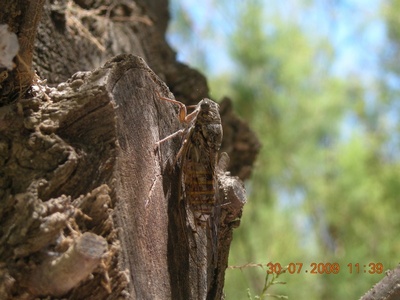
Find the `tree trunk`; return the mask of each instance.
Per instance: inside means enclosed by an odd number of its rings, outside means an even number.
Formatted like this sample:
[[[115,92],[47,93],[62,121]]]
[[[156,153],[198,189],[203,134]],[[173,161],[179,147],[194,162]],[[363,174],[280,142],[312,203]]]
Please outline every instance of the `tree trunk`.
[[[181,128],[174,106],[159,99],[158,94],[173,97],[163,79],[181,100],[185,98],[190,102],[206,97],[208,92],[204,76],[175,61],[174,53],[164,41],[167,11],[167,1],[77,1],[46,2],[41,13],[41,2],[32,1],[36,11],[20,10],[24,3],[7,1],[7,14],[0,15],[0,22],[9,24],[12,31],[21,34],[26,32],[14,24],[30,25],[30,47],[19,47],[29,52],[17,58],[17,69],[7,71],[8,79],[2,82],[0,118],[0,199],[0,299],[32,299],[39,297],[74,299],[116,299],[122,297],[133,299],[221,299],[233,227],[237,228],[246,194],[239,179],[219,168],[218,175],[220,188],[217,205],[221,212],[217,219],[218,228],[216,261],[210,260],[208,236],[196,231],[194,243],[189,236],[180,198],[180,166],[174,162],[182,141],[178,138],[170,140],[156,148],[156,142]],[[234,160],[232,172],[246,179],[259,147],[258,141],[245,124],[234,115],[229,99],[220,104],[225,135],[224,146],[231,156],[246,158]],[[49,85],[31,72],[22,81],[20,67],[30,71],[32,55],[35,70]],[[35,52],[32,45],[40,14],[44,16],[39,24]],[[106,62],[113,54],[129,52],[141,55],[145,60],[133,55],[119,55]],[[205,255],[205,264],[196,262],[197,255]]]

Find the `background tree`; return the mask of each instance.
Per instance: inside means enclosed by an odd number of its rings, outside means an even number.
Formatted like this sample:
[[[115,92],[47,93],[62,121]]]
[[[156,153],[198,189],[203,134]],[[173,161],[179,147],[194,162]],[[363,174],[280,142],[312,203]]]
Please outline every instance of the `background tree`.
[[[212,94],[220,96],[227,92],[232,95],[239,112],[259,135],[262,146],[257,166],[248,184],[249,204],[245,209],[242,227],[236,232],[230,259],[231,264],[279,262],[283,266],[291,262],[302,262],[306,267],[302,274],[282,275],[279,279],[288,282],[285,286],[276,286],[272,293],[285,295],[297,299],[346,299],[359,297],[376,282],[384,277],[384,273],[369,274],[368,263],[382,263],[385,269],[394,268],[398,262],[398,214],[397,210],[399,163],[396,151],[398,143],[397,87],[395,83],[396,55],[396,2],[380,2],[382,10],[362,8],[350,1],[334,4],[322,1],[301,2],[295,1],[282,5],[261,1],[247,1],[246,4],[219,3],[207,11],[228,12],[229,30],[224,31],[234,66],[226,72],[217,73],[212,66],[208,66],[215,79],[210,81]],[[344,45],[337,45],[337,32],[343,27],[343,23],[351,25],[348,38],[376,61],[386,58],[386,64],[371,65],[367,60],[360,69],[337,70],[337,64]],[[228,271],[226,288],[228,299],[244,299],[248,287],[254,295],[263,289],[265,270]],[[366,42],[368,23],[387,21],[391,42],[380,48],[376,38],[373,47]],[[303,273],[313,263],[340,263],[341,271],[336,275],[312,275]],[[207,53],[211,53],[206,46],[213,42],[209,41],[199,46]],[[361,267],[359,275],[353,268],[357,262]],[[351,275],[348,263],[354,264]],[[219,16],[209,16],[210,20],[217,20]]]

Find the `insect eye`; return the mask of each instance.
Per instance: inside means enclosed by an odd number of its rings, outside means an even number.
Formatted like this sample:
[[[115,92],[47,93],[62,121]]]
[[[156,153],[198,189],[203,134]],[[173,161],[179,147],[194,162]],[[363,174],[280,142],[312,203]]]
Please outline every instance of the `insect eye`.
[[[201,106],[201,109],[209,109],[210,105],[210,104],[207,100],[203,100],[200,106]]]

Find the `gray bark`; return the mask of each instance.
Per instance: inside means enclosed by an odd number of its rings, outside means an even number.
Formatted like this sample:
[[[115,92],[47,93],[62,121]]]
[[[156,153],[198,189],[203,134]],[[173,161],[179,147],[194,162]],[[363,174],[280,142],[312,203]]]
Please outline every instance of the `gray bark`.
[[[400,299],[400,266],[398,266],[393,270],[387,271],[385,277],[380,281],[370,290],[362,297],[361,296],[360,300],[395,300]]]
[[[33,65],[40,77],[28,77],[32,85],[30,91],[3,89],[0,116],[0,299],[62,298],[73,299],[218,299],[222,297],[225,272],[233,228],[238,226],[245,195],[241,181],[222,170],[219,175],[221,188],[218,204],[221,208],[218,239],[218,263],[205,267],[206,276],[199,275],[199,267],[190,261],[190,244],[185,236],[185,225],[179,212],[179,169],[173,162],[182,141],[175,138],[155,151],[155,142],[181,128],[174,107],[158,99],[156,91],[173,97],[163,79],[180,100],[197,101],[207,96],[208,90],[204,76],[175,60],[175,55],[164,40],[167,6],[166,1],[112,1],[76,1],[72,2],[46,2],[36,41]],[[246,178],[259,146],[258,141],[245,124],[234,115],[228,99],[221,104],[222,120],[228,139],[223,142],[232,157],[246,153],[247,160],[234,163],[232,172]],[[124,52],[141,54],[155,72],[139,56],[121,55],[105,62],[115,54]],[[235,147],[247,141],[248,149]],[[11,22],[2,15],[1,22]],[[33,15],[40,16],[40,10]]]

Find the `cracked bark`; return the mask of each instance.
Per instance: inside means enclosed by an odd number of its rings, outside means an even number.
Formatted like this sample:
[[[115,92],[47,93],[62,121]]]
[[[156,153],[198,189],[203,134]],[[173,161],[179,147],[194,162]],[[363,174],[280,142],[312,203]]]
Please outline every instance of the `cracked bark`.
[[[189,280],[195,268],[189,264],[188,248],[177,208],[179,177],[172,162],[180,146],[179,139],[172,140],[165,146],[154,152],[155,142],[180,128],[174,107],[158,100],[155,90],[169,92],[164,79],[179,97],[184,97],[191,101],[208,95],[205,77],[190,68],[175,61],[175,56],[164,40],[167,6],[165,1],[136,2],[114,1],[112,6],[106,1],[70,1],[66,11],[63,2],[46,2],[38,32],[34,55],[34,66],[41,78],[48,80],[49,86],[36,77],[28,93],[9,94],[1,99],[0,118],[0,241],[0,299],[62,298],[67,299],[199,299],[221,299],[224,277],[233,228],[237,226],[245,198],[244,190],[239,180],[224,172],[220,174],[222,209],[219,237],[218,263],[215,269],[210,269],[208,295],[199,296],[199,284]],[[145,57],[157,75],[137,56],[123,55],[106,62],[112,55],[126,50],[115,36],[125,36],[129,51]],[[256,138],[243,123],[238,123],[251,143],[253,160],[259,146]],[[231,141],[241,140],[233,131],[225,145],[233,156],[236,150]],[[228,101],[223,106],[227,121],[237,120]],[[82,30],[81,25],[96,28],[91,34],[98,41],[94,43]],[[253,162],[248,161],[243,164],[236,164],[235,174],[249,174],[240,171]],[[95,10],[94,15],[84,15],[85,4]],[[63,276],[66,265],[73,281],[67,281]],[[128,16],[135,16],[122,24],[118,21]],[[103,53],[98,45],[110,45]],[[108,5],[109,10],[101,10],[102,5]],[[2,89],[2,97],[10,90]],[[48,277],[50,268],[53,276]]]
[[[189,282],[190,272],[196,272],[195,267],[188,267],[189,254],[182,231],[180,217],[176,212],[178,204],[179,174],[166,171],[173,169],[172,162],[180,146],[179,141],[171,142],[169,147],[161,147],[155,152],[155,142],[180,126],[173,107],[159,100],[156,91],[168,89],[138,56],[121,55],[108,62],[104,67],[91,72],[80,72],[56,88],[41,87],[35,97],[20,102],[22,115],[18,117],[18,109],[11,109],[2,118],[20,126],[4,133],[5,148],[10,149],[4,167],[11,186],[2,190],[8,211],[3,211],[2,228],[19,228],[10,234],[3,233],[2,261],[8,261],[2,270],[2,279],[10,284],[3,286],[3,298],[22,298],[30,296],[65,296],[69,299],[114,299],[124,295],[132,299],[197,299],[199,282]],[[55,255],[61,258],[80,240],[82,233],[88,231],[106,239],[108,245],[103,265],[98,258],[88,267],[71,263],[69,274],[96,273],[94,279],[82,278],[83,284],[77,283],[70,292],[71,284],[64,283],[63,276],[54,276],[50,285],[44,274],[50,265],[64,269],[66,264],[51,264],[51,257]],[[222,183],[226,190],[221,196],[225,198],[224,215],[221,219],[219,262],[216,270],[212,269],[210,291],[204,294],[204,299],[221,299],[223,283],[232,231],[245,200],[243,188]],[[12,140],[16,133],[24,130],[24,137],[19,138],[20,147],[13,146]],[[20,176],[27,179],[17,184],[18,194],[13,193],[13,184]],[[30,233],[32,240],[19,235],[21,231]],[[238,181],[223,172],[221,179],[227,178]],[[234,198],[231,194],[239,191],[240,197]],[[87,196],[81,196],[85,191],[93,189]],[[21,260],[30,260],[28,265],[21,264]],[[23,219],[14,220],[19,213]],[[27,177],[27,169],[33,172]],[[54,269],[52,274],[61,274]],[[19,149],[33,149],[29,152]]]

